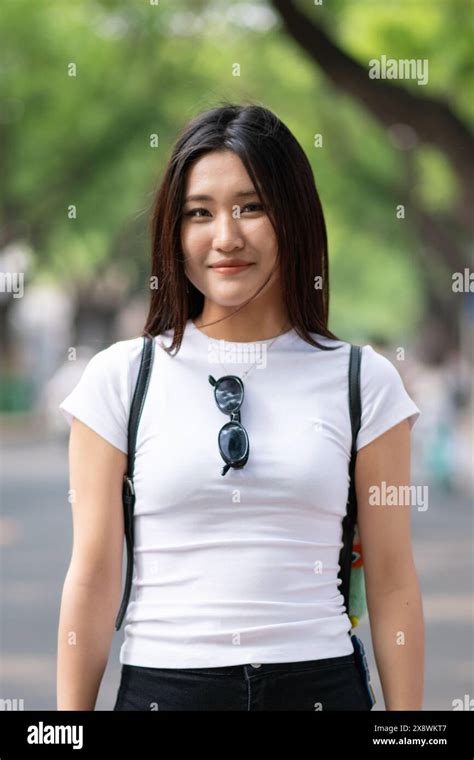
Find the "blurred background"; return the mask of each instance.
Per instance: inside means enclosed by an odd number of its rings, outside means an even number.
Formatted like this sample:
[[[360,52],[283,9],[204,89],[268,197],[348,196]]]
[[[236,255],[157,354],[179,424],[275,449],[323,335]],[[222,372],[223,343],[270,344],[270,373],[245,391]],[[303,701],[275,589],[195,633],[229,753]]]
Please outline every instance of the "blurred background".
[[[67,425],[57,406],[74,386],[91,356],[115,341],[140,335],[147,309],[150,266],[149,216],[152,200],[171,147],[183,125],[197,113],[226,100],[261,103],[276,112],[300,141],[312,164],[328,227],[330,262],[330,328],[344,340],[371,345],[394,362],[422,414],[413,431],[412,483],[429,487],[429,509],[413,511],[414,552],[423,592],[427,640],[425,710],[467,709],[473,696],[473,358],[474,296],[472,244],[473,209],[473,105],[472,3],[464,0],[317,1],[105,0],[47,1],[3,0],[0,26],[0,242],[1,603],[0,700],[17,700],[17,709],[56,709],[56,645],[61,592],[71,553],[72,524],[68,490]],[[112,709],[118,687],[123,629],[116,634],[96,709]],[[384,709],[367,622],[357,629],[366,646],[379,711]],[[411,68],[382,67],[388,60],[415,62]],[[381,61],[380,78],[369,76],[372,60]],[[76,361],[69,361],[69,348],[76,348]]]

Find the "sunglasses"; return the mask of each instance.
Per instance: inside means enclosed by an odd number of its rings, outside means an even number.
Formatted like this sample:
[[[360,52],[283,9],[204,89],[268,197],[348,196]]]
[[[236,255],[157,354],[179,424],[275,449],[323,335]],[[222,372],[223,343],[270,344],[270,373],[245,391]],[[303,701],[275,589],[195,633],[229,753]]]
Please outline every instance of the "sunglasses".
[[[214,395],[216,403],[221,412],[230,416],[231,420],[223,425],[218,435],[219,451],[225,463],[221,473],[223,477],[231,467],[242,468],[247,462],[249,454],[249,440],[247,432],[240,422],[240,410],[244,397],[244,387],[241,378],[233,375],[226,375],[217,380],[209,374],[209,382],[214,388]]]

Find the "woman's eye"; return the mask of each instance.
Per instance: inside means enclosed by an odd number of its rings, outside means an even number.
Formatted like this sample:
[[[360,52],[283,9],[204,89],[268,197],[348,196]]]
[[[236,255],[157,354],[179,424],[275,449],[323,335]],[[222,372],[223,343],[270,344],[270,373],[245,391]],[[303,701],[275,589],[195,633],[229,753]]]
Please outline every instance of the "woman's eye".
[[[254,207],[249,210],[253,211],[258,211],[263,210],[263,205],[258,203],[250,203],[243,207],[243,210],[247,209],[245,208]]]
[[[201,207],[197,207],[187,212],[184,213],[184,216],[191,217],[200,218],[204,215],[209,213],[207,209]],[[263,205],[259,203],[249,203],[242,207],[242,212],[249,210],[250,212],[263,211]]]
[[[200,208],[194,208],[184,214],[186,216],[192,217],[196,215],[196,212],[201,212],[208,213],[207,210],[208,209]]]

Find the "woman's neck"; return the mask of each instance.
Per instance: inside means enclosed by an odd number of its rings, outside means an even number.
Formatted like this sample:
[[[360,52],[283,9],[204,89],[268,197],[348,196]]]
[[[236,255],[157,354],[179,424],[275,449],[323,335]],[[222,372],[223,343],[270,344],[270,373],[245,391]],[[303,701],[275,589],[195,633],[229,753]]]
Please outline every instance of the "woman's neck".
[[[235,314],[228,316],[233,312],[229,309],[224,311],[204,310],[197,318],[193,319],[195,326],[211,338],[218,340],[225,340],[231,342],[250,342],[271,339],[290,330],[292,326],[287,315],[283,310],[277,313],[267,313],[249,318],[248,314]]]

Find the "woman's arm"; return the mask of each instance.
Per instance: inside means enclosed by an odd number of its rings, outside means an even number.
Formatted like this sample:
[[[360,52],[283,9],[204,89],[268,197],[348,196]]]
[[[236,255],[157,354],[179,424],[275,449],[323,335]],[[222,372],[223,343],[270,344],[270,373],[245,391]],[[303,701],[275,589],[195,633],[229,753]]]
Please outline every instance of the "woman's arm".
[[[424,678],[424,623],[421,594],[411,546],[411,511],[418,507],[410,495],[410,429],[408,420],[404,420],[357,452],[355,479],[358,504],[358,523],[363,555],[368,610],[375,658],[382,687],[386,710],[422,710]],[[389,486],[394,486],[395,500],[386,498]]]
[[[126,455],[74,417],[72,422],[69,446],[70,496],[73,518],[73,551],[62,594],[58,634],[57,691],[57,710],[94,710],[101,681],[107,663],[121,596],[124,531],[122,497],[122,483],[127,463]]]

